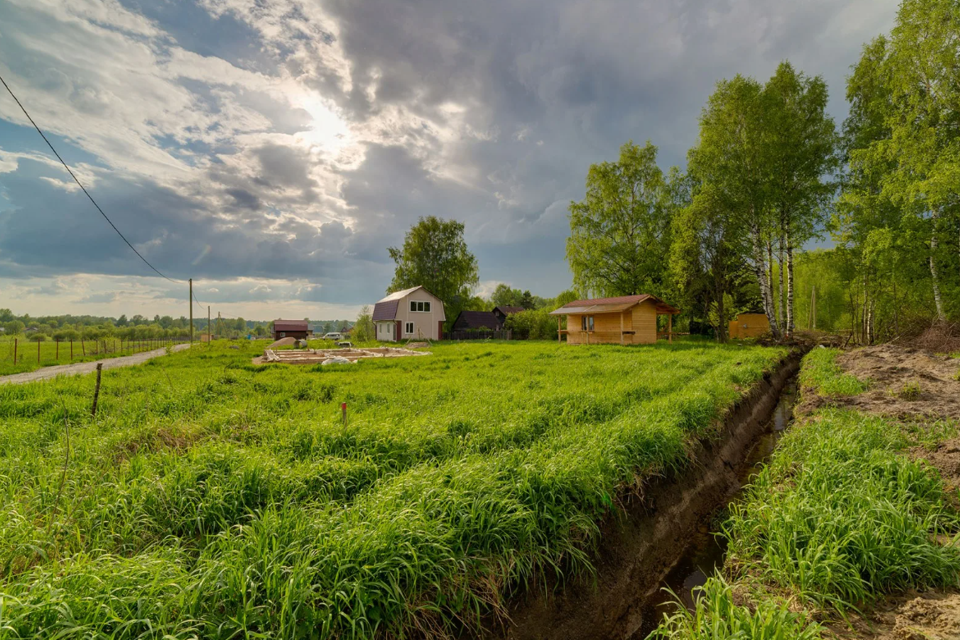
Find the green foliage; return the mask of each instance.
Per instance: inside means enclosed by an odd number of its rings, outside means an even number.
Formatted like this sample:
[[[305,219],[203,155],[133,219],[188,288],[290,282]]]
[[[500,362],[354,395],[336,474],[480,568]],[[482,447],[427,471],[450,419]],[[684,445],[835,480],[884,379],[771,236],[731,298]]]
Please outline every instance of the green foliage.
[[[922,389],[919,380],[914,380],[903,383],[904,384],[897,394],[901,398],[907,400],[918,400],[922,395]]]
[[[893,32],[867,45],[847,84],[851,113],[844,127],[849,167],[845,187],[834,222],[836,237],[854,254],[862,285],[857,294],[865,307],[899,309],[898,294],[919,298],[922,316],[943,318],[959,314],[960,271],[956,267],[956,222],[960,217],[955,185],[960,181],[960,67],[957,40],[960,35],[960,11],[955,0],[907,0],[901,4]]]
[[[656,162],[657,148],[649,142],[642,148],[630,141],[621,147],[619,161],[590,165],[586,183],[586,198],[581,202],[570,202],[571,234],[567,241],[566,253],[576,289],[603,296],[631,295],[643,293],[664,296],[668,286],[664,266],[667,262],[670,244],[670,218],[673,208],[667,182]]]
[[[511,330],[514,339],[549,340],[556,340],[558,327],[557,318],[550,315],[546,308],[536,310],[528,310],[508,316],[505,323],[505,328]]]
[[[463,237],[464,225],[454,220],[446,221],[433,216],[423,217],[406,234],[402,248],[389,247],[388,252],[396,264],[395,274],[387,293],[422,285],[444,302],[447,317],[451,323],[470,298],[471,290],[479,283],[477,260],[469,251]]]
[[[734,598],[732,588],[719,575],[708,579],[704,586],[698,588],[695,610],[689,611],[684,608],[668,617],[647,640],[815,640],[821,638],[821,628],[808,613],[792,613],[789,604],[771,599],[763,599],[753,608],[737,604]]]
[[[250,365],[258,346],[243,342],[177,353],[140,367],[105,371],[97,418],[90,418],[91,375],[0,389],[0,568],[4,637],[307,637],[332,638],[407,637],[425,626],[451,634],[477,628],[481,620],[546,572],[564,579],[589,573],[599,522],[609,515],[619,491],[652,474],[672,474],[688,463],[689,440],[714,435],[715,419],[785,354],[784,350],[684,344],[569,348],[552,343],[436,344],[428,357],[369,360],[338,368]],[[66,446],[64,419],[70,424],[70,466],[58,501]],[[348,424],[341,422],[339,402],[348,403]]]
[[[358,343],[372,341],[376,338],[375,328],[370,310],[368,306],[363,306],[358,316],[351,335],[351,340]]]
[[[743,503],[735,506],[726,532],[731,541],[729,563],[773,585],[792,589],[805,601],[843,611],[874,601],[881,595],[913,588],[957,587],[960,570],[960,549],[953,545],[940,545],[937,536],[957,534],[960,529],[958,514],[947,507],[948,499],[938,475],[922,462],[911,461],[897,452],[908,443],[898,424],[848,411],[828,410],[797,426],[785,435],[769,466],[757,476]]]
[[[803,359],[803,366],[799,378],[801,388],[804,394],[811,393],[827,396],[847,396],[858,395],[869,388],[869,383],[861,380],[850,374],[844,373],[835,360],[840,353],[838,349],[816,348],[809,352]]]

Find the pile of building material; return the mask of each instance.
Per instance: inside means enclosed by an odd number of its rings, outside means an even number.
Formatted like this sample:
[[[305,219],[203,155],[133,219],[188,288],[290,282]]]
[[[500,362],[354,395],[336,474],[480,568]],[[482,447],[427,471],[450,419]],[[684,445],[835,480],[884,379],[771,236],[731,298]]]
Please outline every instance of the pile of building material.
[[[334,362],[342,363],[344,360],[351,363],[356,363],[359,359],[374,358],[390,358],[429,355],[429,352],[417,351],[401,348],[380,347],[364,349],[355,348],[339,349],[274,350],[266,348],[263,358],[259,360],[263,363],[307,364],[327,364],[327,360],[338,359]]]

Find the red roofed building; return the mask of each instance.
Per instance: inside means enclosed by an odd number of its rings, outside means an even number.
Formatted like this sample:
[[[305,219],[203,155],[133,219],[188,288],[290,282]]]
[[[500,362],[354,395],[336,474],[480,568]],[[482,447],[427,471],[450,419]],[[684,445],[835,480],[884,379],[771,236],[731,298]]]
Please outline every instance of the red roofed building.
[[[312,331],[307,320],[288,320],[278,319],[273,322],[274,332],[274,340],[290,337],[300,339],[305,339],[312,335]]]
[[[551,315],[558,316],[558,339],[565,333],[569,344],[589,344],[604,343],[627,344],[652,344],[658,340],[657,315],[664,315],[668,317],[666,336],[672,342],[672,317],[680,311],[656,297],[648,294],[573,301],[553,311]],[[567,330],[560,330],[560,317],[567,315]]]

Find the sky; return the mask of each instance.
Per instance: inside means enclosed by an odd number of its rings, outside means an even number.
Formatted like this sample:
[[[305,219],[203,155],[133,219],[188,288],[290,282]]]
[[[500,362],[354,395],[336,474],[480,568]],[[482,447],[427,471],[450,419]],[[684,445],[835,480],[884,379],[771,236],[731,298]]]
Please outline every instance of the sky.
[[[826,80],[831,92],[830,112],[839,125],[846,115],[845,80],[864,43],[892,28],[897,0],[483,0],[0,0],[0,73],[112,221],[153,265],[175,281],[193,277],[197,300],[226,316],[269,320],[277,317],[350,318],[383,296],[394,271],[386,248],[399,245],[420,216],[432,215],[464,222],[466,240],[479,262],[480,294],[488,294],[500,281],[548,298],[571,286],[571,276],[564,257],[569,202],[582,199],[589,164],[614,159],[626,140],[657,144],[661,168],[684,164],[687,150],[696,142],[699,112],[718,80],[742,73],[765,81],[783,59]],[[158,278],[116,235],[55,159],[8,94],[0,92],[0,305],[20,314],[187,315],[187,284]]]

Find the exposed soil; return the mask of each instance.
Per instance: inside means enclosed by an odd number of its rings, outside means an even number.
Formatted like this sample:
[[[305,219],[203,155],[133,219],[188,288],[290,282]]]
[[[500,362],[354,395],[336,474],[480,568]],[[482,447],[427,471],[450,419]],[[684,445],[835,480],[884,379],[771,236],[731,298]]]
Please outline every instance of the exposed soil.
[[[960,438],[954,438],[939,443],[934,451],[924,447],[916,447],[910,451],[911,458],[924,459],[938,470],[947,489],[955,494],[960,487]],[[960,507],[960,504],[955,504],[954,507]]]
[[[960,382],[957,378],[960,367],[960,359],[936,355],[916,349],[887,344],[853,350],[840,356],[837,361],[844,370],[860,379],[870,381],[870,389],[860,395],[842,398],[831,398],[829,402],[855,408],[861,412],[885,415],[900,419],[924,418],[933,420],[947,418],[960,419]]]
[[[651,617],[663,614],[647,606],[664,578],[682,557],[691,540],[719,506],[725,505],[741,487],[740,473],[754,442],[763,432],[784,387],[799,368],[800,353],[794,353],[783,362],[776,372],[768,375],[745,396],[726,416],[716,439],[695,443],[694,461],[680,477],[656,478],[635,494],[626,492],[621,498],[624,509],[602,525],[600,549],[595,562],[596,576],[560,588],[535,591],[510,607],[506,628],[495,629],[493,622],[489,626],[492,635],[509,640],[554,640],[596,638],[640,638]]]
[[[884,600],[872,613],[868,622],[857,616],[851,617],[851,628],[843,624],[832,625],[826,635],[845,640],[861,639],[878,640],[957,640],[960,636],[960,594],[954,592],[946,593],[933,591],[923,592],[910,591],[904,594]]]
[[[290,346],[295,346],[297,339],[292,337],[288,337],[277,340],[266,347],[268,349],[273,349],[281,347]]]

